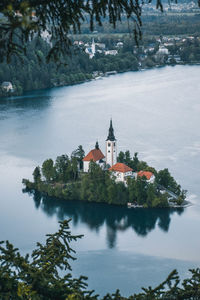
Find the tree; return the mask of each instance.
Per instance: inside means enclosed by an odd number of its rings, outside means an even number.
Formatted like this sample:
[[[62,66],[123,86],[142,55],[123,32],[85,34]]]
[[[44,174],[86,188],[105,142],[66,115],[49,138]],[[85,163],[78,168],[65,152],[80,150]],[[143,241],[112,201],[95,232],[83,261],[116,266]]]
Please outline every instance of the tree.
[[[38,166],[34,169],[33,173],[34,183],[38,184],[39,183],[41,182],[41,176],[40,167]]]
[[[74,157],[76,157],[79,164],[80,170],[84,169],[83,168],[83,159],[85,155],[85,152],[82,146],[83,145],[79,145],[77,149],[74,151],[73,151],[71,156]]]
[[[5,243],[1,242],[0,253],[0,263],[1,267],[0,272],[0,289],[1,299],[54,299],[78,299],[85,296],[83,290],[86,286],[85,277],[81,277],[77,279],[73,278],[70,272],[71,271],[70,260],[76,260],[72,253],[76,252],[70,247],[70,242],[75,241],[83,236],[75,236],[72,235],[69,229],[69,220],[67,221],[60,222],[60,229],[54,234],[48,234],[45,244],[37,243],[37,248],[31,252],[31,260],[28,254],[23,256],[8,241]],[[65,271],[63,275],[60,274],[61,269]],[[90,298],[95,300],[95,297]]]
[[[136,170],[137,172],[137,167],[139,162],[138,155],[137,151],[136,153],[135,151],[134,156],[132,160],[131,166],[135,172]]]
[[[181,195],[181,187],[175,180],[171,175],[168,169],[166,168],[164,169],[159,171],[156,175],[156,182],[160,185],[168,189],[173,192],[177,195]]]
[[[128,20],[133,22],[133,32],[136,43],[141,36],[141,28],[142,24],[141,15],[144,2],[141,0],[133,0],[129,1],[119,0],[91,0],[81,1],[67,0],[60,1],[54,0],[28,0],[30,1],[20,0],[16,1],[10,0],[2,0],[0,4],[0,14],[2,14],[0,21],[0,58],[9,60],[12,55],[18,53],[26,52],[26,43],[36,36],[41,36],[46,34],[52,46],[47,56],[48,61],[51,57],[56,60],[61,55],[65,53],[70,53],[70,47],[72,43],[69,34],[74,33],[79,33],[83,24],[89,19],[90,26],[90,30],[93,31],[95,22],[102,27],[102,20],[108,18],[110,24],[114,26],[125,16]],[[155,2],[158,9],[163,10],[162,0],[149,0],[148,3]]]
[[[152,207],[152,204],[155,197],[156,191],[154,184],[149,183],[147,187],[147,197],[146,202],[148,207]]]
[[[67,171],[68,166],[70,162],[69,163],[69,159],[68,155],[61,155],[56,158],[55,165],[56,176],[59,178],[57,179],[63,182],[67,182],[67,181],[69,178]]]
[[[117,161],[121,163],[124,163],[125,159],[125,155],[124,152],[120,151],[118,157],[117,156]]]
[[[55,171],[54,164],[52,159],[48,159],[44,161],[42,165],[42,173],[45,178],[47,182],[49,182],[53,180],[55,175]]]
[[[47,234],[45,244],[37,243],[36,247],[31,253],[24,256],[9,242],[0,242],[0,295],[2,300],[6,299],[42,300],[50,299],[65,300],[98,300],[97,295],[93,295],[93,291],[87,291],[86,277],[82,276],[78,278],[72,278],[70,260],[75,260],[74,253],[76,252],[71,248],[70,243],[83,237],[80,235],[75,236],[71,234],[69,224],[70,220],[64,220],[60,225],[59,230],[53,234]],[[132,295],[128,298],[121,296],[118,289],[113,295],[108,294],[102,299],[111,300],[155,300],[168,299],[172,300],[181,299],[188,300],[200,298],[200,269],[190,269],[191,278],[184,279],[181,286],[180,278],[176,270],[173,270],[163,282],[154,288],[150,287],[146,288],[142,288],[142,293]]]

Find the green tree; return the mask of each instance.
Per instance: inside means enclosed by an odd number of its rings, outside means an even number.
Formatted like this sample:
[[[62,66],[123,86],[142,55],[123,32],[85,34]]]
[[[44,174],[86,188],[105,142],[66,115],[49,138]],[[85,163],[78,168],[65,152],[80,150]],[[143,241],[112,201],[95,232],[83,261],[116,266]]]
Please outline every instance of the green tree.
[[[153,200],[155,199],[156,191],[155,185],[150,183],[149,183],[147,187],[147,196],[146,203],[147,207],[152,207]]]
[[[83,159],[85,156],[85,152],[82,146],[83,145],[79,145],[77,149],[76,150],[72,152],[72,157],[76,157],[79,164],[79,167],[81,171],[83,168]]]
[[[60,222],[60,229],[54,234],[48,234],[45,244],[37,243],[36,249],[32,251],[31,260],[29,255],[23,256],[8,241],[5,244],[1,242],[0,251],[0,263],[1,267],[0,272],[0,289],[1,299],[36,299],[34,300],[51,299],[53,300],[58,299],[62,300],[69,299],[80,299],[85,297],[83,290],[86,286],[85,277],[76,278],[72,278],[71,271],[70,260],[75,260],[73,255],[74,251],[70,246],[70,242],[75,241],[83,236],[73,236],[69,229],[69,221]],[[64,270],[63,276],[59,271]]]
[[[38,166],[34,169],[33,173],[34,183],[38,184],[39,183],[41,182],[41,176],[40,167]]]
[[[55,176],[55,171],[54,164],[52,159],[48,159],[44,161],[42,165],[42,173],[47,182],[49,182],[53,180]]]
[[[137,171],[138,170],[138,166],[137,168],[139,162],[138,155],[137,151],[136,153],[135,151],[134,156],[131,163],[131,169],[132,167],[134,171]]]
[[[60,222],[59,230],[53,234],[47,234],[45,244],[37,243],[36,247],[30,255],[21,255],[18,249],[13,246],[10,242],[0,242],[0,295],[2,300],[12,299],[21,300],[19,299],[30,300],[56,300],[95,300],[100,299],[91,291],[86,291],[86,277],[82,276],[78,278],[74,278],[71,273],[71,269],[70,260],[75,260],[74,254],[75,252],[71,247],[70,243],[76,241],[82,237],[81,235],[75,236],[71,234],[69,223],[70,219]],[[192,277],[184,279],[181,284],[181,281],[177,271],[173,270],[166,279],[156,287],[142,288],[141,293],[130,295],[128,298],[121,295],[119,289],[111,295],[105,292],[106,296],[101,299],[112,300],[155,300],[168,299],[173,300],[178,299],[183,300],[200,299],[200,268],[189,270]]]
[[[45,31],[49,33],[49,39],[52,44],[52,47],[47,56],[48,60],[51,57],[55,59],[57,58],[59,54],[69,53],[69,49],[71,45],[71,40],[68,34],[80,32],[82,24],[89,18],[90,26],[90,30],[93,31],[95,22],[102,27],[102,19],[108,17],[109,23],[115,27],[117,22],[125,15],[129,19],[133,19],[135,39],[141,34],[141,12],[142,10],[141,1],[115,1],[110,3],[110,0],[101,0],[96,3],[96,1],[84,1],[80,0],[76,1],[71,0],[65,1],[61,1],[51,0],[51,2],[42,0],[29,0],[28,2],[23,0],[16,1],[8,0],[2,0],[0,4],[0,12],[2,16],[0,20],[1,32],[1,56],[9,58],[14,53],[25,51],[26,43],[35,36],[40,36]],[[158,7],[162,8],[161,0],[156,0]]]
[[[175,180],[171,175],[168,169],[167,168],[162,170],[160,170],[156,175],[156,182],[162,186],[168,189],[173,192],[177,195],[179,196],[181,193],[181,187]]]
[[[117,158],[117,161],[121,163],[124,163],[125,159],[125,155],[124,152],[120,151]]]
[[[56,158],[55,165],[56,176],[59,181],[63,182],[67,182],[67,181],[69,178],[69,176],[67,172],[69,164],[70,163],[68,155],[61,155]]]

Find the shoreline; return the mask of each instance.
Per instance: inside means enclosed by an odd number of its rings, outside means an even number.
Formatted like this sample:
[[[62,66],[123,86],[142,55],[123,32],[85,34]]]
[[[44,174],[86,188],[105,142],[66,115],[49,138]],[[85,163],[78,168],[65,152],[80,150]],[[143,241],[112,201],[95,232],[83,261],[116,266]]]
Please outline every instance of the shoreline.
[[[174,67],[179,66],[199,66],[200,64],[200,62],[197,62],[193,63],[180,63],[172,65],[173,64],[157,65],[156,65],[152,67],[140,68],[140,66],[137,70],[133,70],[117,71],[115,70],[107,72],[102,75],[99,75],[99,74],[90,79],[79,81],[73,84],[69,84],[55,85],[51,86],[41,89],[36,89],[28,90],[19,95],[18,95],[14,93],[11,95],[6,95],[0,96],[0,100],[12,100],[12,98],[24,97],[25,96],[31,92],[44,91],[48,89],[52,89],[55,88],[73,86],[86,83],[87,82],[95,81],[96,80],[100,80],[107,77],[119,74],[130,72],[141,72],[143,71],[156,69],[160,68],[164,68],[168,66]],[[101,73],[100,70],[99,73]]]
[[[161,207],[162,206],[156,207],[151,206],[147,207],[147,206],[130,203],[128,202],[124,204],[120,203],[119,204],[106,202],[104,201],[98,202],[100,201],[92,201],[76,199],[69,199],[62,197],[54,195],[49,194],[47,191],[43,191],[38,189],[34,187],[34,183],[26,179],[23,179],[22,182],[25,186],[25,187],[23,190],[24,193],[29,193],[32,195],[36,194],[34,193],[39,193],[40,197],[45,197],[54,198],[61,202],[75,201],[79,201],[83,203],[92,203],[105,204],[109,206],[115,205],[113,206],[118,207],[122,206],[121,207],[129,209],[176,209],[183,209],[192,206],[192,204],[190,201],[186,200],[180,205],[175,204]],[[27,187],[30,183],[31,187]]]

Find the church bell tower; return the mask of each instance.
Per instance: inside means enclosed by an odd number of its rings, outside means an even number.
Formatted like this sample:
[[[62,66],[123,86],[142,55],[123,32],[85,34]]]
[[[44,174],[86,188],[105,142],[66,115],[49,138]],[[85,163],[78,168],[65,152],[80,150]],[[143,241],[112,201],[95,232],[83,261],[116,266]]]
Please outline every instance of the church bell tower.
[[[108,135],[106,142],[106,165],[109,165],[111,167],[116,164],[117,160],[117,153],[116,140],[114,134],[114,130],[112,124],[112,118],[110,121],[110,125]]]

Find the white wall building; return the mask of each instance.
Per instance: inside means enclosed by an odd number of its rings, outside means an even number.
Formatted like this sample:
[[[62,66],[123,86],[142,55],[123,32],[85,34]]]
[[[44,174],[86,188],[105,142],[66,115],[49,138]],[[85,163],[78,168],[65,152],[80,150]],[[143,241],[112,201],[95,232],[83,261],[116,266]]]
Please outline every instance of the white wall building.
[[[6,81],[2,83],[1,86],[1,87],[4,91],[8,92],[10,92],[8,91],[13,92],[14,88],[13,90],[13,86],[11,82],[6,82]]]
[[[106,165],[109,165],[111,167],[116,164],[117,160],[117,145],[116,140],[114,134],[114,130],[112,124],[112,120],[110,120],[110,124],[108,136],[106,142]]]
[[[96,52],[95,43],[93,38],[92,42],[91,47],[86,47],[85,51],[89,56],[89,58],[93,58]]]
[[[152,172],[148,171],[141,171],[137,173],[137,177],[144,177],[142,176],[146,177],[147,182],[152,183],[154,183],[155,179],[155,176]]]
[[[123,163],[117,163],[110,168],[109,169],[112,173],[113,171],[114,178],[115,176],[115,181],[118,182],[122,182],[126,183],[126,181],[128,177],[132,177],[134,176],[133,169],[129,167]]]
[[[163,45],[161,45],[160,44],[159,49],[156,54],[167,55],[169,54],[169,50]]]
[[[106,50],[105,53],[105,55],[114,55],[114,56],[118,54],[118,51],[116,50]]]
[[[89,170],[89,166],[91,161],[95,162],[96,163],[101,167],[104,168],[105,164],[105,157],[101,150],[99,148],[98,141],[95,146],[95,149],[91,150],[83,159],[83,170],[84,172],[88,172]]]

